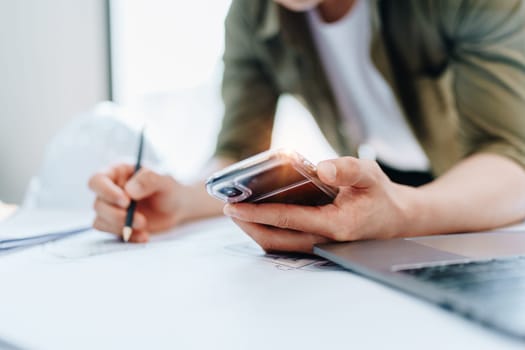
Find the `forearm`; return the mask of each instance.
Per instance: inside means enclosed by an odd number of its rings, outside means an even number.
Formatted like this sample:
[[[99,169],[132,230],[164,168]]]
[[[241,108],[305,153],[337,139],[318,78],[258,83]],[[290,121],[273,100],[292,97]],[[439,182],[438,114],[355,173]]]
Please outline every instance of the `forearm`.
[[[427,185],[411,190],[408,221],[404,229],[407,235],[422,235],[485,230],[517,222],[525,218],[525,171],[518,164],[507,158],[492,154],[477,154],[465,159],[441,177]]]

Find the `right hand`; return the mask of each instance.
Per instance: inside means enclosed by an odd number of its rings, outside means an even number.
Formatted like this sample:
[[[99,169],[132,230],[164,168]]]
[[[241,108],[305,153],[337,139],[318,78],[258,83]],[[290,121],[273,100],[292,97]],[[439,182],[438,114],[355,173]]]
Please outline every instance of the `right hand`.
[[[147,242],[150,234],[168,229],[177,225],[183,220],[181,210],[184,206],[179,200],[184,197],[181,192],[186,188],[170,176],[158,174],[146,168],[142,168],[134,175],[134,165],[122,164],[113,167],[106,172],[95,174],[89,181],[89,187],[97,194],[94,206],[96,217],[93,224],[94,229],[121,235],[125,223],[126,213],[131,200],[137,200],[137,205],[133,219],[133,231],[130,241],[135,242]]]

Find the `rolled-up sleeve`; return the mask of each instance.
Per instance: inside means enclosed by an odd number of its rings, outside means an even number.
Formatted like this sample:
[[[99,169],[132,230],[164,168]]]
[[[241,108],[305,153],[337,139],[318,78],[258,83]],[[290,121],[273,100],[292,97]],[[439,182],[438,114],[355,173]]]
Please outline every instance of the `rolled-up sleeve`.
[[[451,54],[454,75],[453,86],[459,117],[459,125],[466,156],[482,152],[495,153],[510,158],[525,168],[525,9],[523,1],[517,0],[494,1],[490,0],[448,1],[448,13],[447,20],[443,26]]]
[[[215,157],[225,157],[238,160],[268,149],[270,145],[276,107],[279,94],[273,83],[270,74],[266,72],[257,55],[255,28],[252,18],[253,7],[250,9],[250,1],[240,0],[234,0],[231,6],[225,22],[225,36],[224,69],[222,88],[222,94],[225,110],[221,129],[219,133],[215,153]]]

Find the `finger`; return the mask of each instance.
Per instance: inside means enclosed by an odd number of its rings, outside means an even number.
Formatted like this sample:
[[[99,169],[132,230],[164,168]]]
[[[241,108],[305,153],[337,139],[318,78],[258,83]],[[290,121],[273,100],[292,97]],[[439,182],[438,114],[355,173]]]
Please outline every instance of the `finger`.
[[[99,231],[116,234],[119,238],[122,234],[122,227],[109,222],[101,218],[96,218],[93,224],[93,228]],[[139,243],[146,243],[149,239],[149,233],[144,230],[136,230],[134,229],[130,238],[128,242]]]
[[[94,208],[98,217],[110,223],[114,223],[116,225],[121,225],[121,230],[124,225],[127,214],[127,210],[117,207],[111,205],[99,199],[95,200]],[[142,229],[146,228],[147,224],[147,220],[143,214],[138,211],[135,211],[133,217],[133,229]]]
[[[122,230],[124,227],[126,212],[120,213],[115,213],[111,214],[108,210],[105,209],[104,214],[97,212],[97,216],[94,222],[97,222],[97,220],[104,229],[102,231],[114,233],[118,235],[122,235]],[[148,224],[146,217],[140,212],[136,211],[133,215],[133,224],[132,226],[133,230],[144,230],[147,228]],[[96,229],[100,229],[99,227],[95,227]],[[105,205],[103,204],[99,204],[100,206]]]
[[[173,183],[173,179],[168,176],[160,175],[146,168],[142,168],[126,183],[125,190],[130,197],[136,200],[139,200],[150,196],[155,193],[164,191],[169,189],[169,188]]]
[[[327,238],[308,233],[276,228],[258,224],[243,221],[237,219],[233,219],[234,222],[267,252],[283,251],[292,252],[312,253],[314,244],[330,242]]]
[[[137,230],[133,230],[132,234],[129,240],[129,242],[136,243],[145,243],[149,241],[149,233],[145,231]]]
[[[121,225],[118,225],[113,222],[109,222],[106,220],[100,217],[96,217],[93,223],[93,228],[99,231],[110,233],[118,235],[118,236],[122,234],[122,229]]]
[[[94,208],[98,218],[99,217],[108,222],[118,224],[123,224],[126,216],[126,210],[122,208],[113,206],[113,205],[106,202],[99,198],[95,199]]]
[[[256,204],[242,203],[236,204],[227,204],[223,210],[225,215],[244,221],[268,225],[281,228],[323,235],[329,235],[335,228],[333,226],[338,208],[331,204],[319,207],[313,206],[305,206],[275,203]]]
[[[96,218],[93,224],[93,228],[99,231],[116,234],[118,236],[122,236],[122,227],[113,223],[108,222],[101,218]],[[146,243],[149,239],[149,234],[147,231],[139,230],[134,229],[131,236],[129,241],[135,243]]]
[[[112,178],[117,186],[123,189],[126,183],[133,175],[135,171],[135,165],[122,163],[116,166],[111,169],[113,177]]]
[[[100,218],[96,218],[93,224],[93,228],[99,231],[115,234],[118,236],[122,236],[122,225],[116,225],[115,223],[106,221],[105,219]],[[130,238],[129,242],[140,243],[146,243],[149,239],[149,234],[146,230],[134,229]]]
[[[378,181],[379,177],[382,175],[382,171],[376,162],[368,160],[362,160],[351,157],[342,157],[336,159],[323,161],[318,164],[317,170],[319,178],[326,184],[334,186],[351,186],[361,188],[366,188],[374,186]]]
[[[130,200],[129,198],[122,188],[121,188],[114,183],[108,174],[99,173],[92,176],[89,182],[89,187],[96,195],[102,199],[107,202],[118,206],[122,208],[126,208],[129,206]]]

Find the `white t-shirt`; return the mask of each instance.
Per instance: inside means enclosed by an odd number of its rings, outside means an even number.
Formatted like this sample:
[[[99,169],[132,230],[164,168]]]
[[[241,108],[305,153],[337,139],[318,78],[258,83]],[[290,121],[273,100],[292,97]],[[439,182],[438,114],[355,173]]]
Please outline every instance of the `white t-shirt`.
[[[429,170],[428,160],[407,123],[388,84],[373,65],[370,55],[371,32],[368,0],[357,0],[352,10],[339,20],[332,23],[324,23],[316,9],[308,11],[308,18],[316,45],[340,110],[348,126],[348,134],[360,144],[360,156],[363,149],[371,153],[375,153],[375,157],[390,166],[402,170]]]

